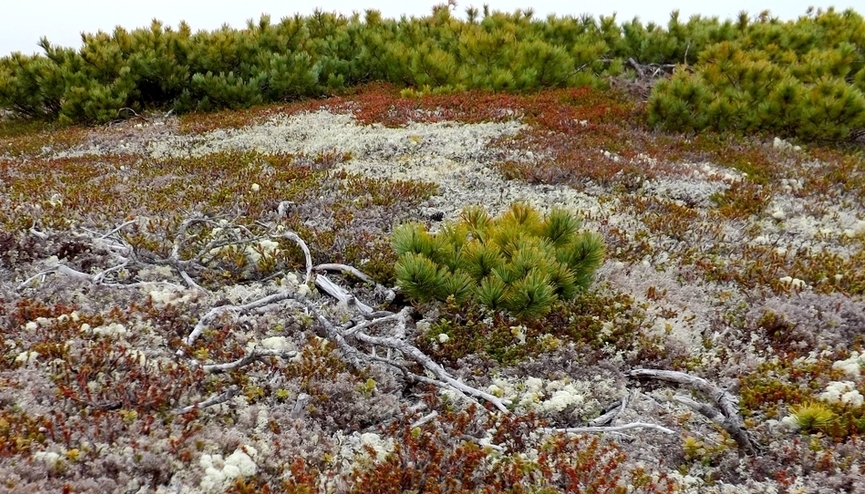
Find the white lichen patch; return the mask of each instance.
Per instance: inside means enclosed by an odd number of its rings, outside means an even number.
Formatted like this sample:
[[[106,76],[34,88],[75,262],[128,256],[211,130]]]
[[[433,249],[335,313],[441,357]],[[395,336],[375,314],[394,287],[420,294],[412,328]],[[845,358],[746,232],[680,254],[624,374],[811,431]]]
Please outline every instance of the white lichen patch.
[[[573,384],[568,384],[558,389],[552,390],[552,396],[539,403],[538,408],[549,413],[560,413],[569,408],[577,406],[581,404],[585,401],[585,396],[579,392]]]
[[[275,350],[294,350],[295,346],[294,342],[290,339],[286,337],[280,336],[275,336],[271,337],[265,338],[260,341],[260,346],[263,348]]]
[[[401,158],[396,164],[387,160],[373,160],[353,159],[341,165],[340,170],[365,176],[403,180],[416,180],[438,184],[438,194],[429,199],[424,206],[428,210],[442,212],[445,218],[454,219],[465,206],[481,204],[496,216],[507,209],[513,202],[522,201],[544,213],[555,206],[573,210],[587,220],[587,225],[596,218],[610,214],[609,206],[602,206],[596,197],[563,185],[546,185],[541,195],[534,186],[520,182],[505,180],[489,161],[477,159],[469,153],[465,158],[454,158],[438,155],[422,155]],[[476,153],[489,152],[479,148]]]
[[[775,194],[767,207],[764,215],[754,223],[759,227],[760,234],[750,241],[755,245],[770,245],[783,247],[789,252],[800,252],[800,255],[814,255],[824,252],[834,253],[845,259],[856,253],[856,246],[852,248],[839,240],[854,238],[865,234],[865,222],[860,218],[865,212],[862,204],[856,201],[850,202],[833,201],[823,203],[816,207],[793,192],[800,185],[796,181],[792,187],[788,180],[786,187],[791,189],[791,193]]]
[[[647,180],[642,185],[642,192],[646,195],[653,195],[678,201],[680,205],[688,205],[704,207],[710,207],[712,196],[723,192],[729,188],[730,183],[720,180],[711,180],[704,178],[687,178],[662,176],[651,180]]]
[[[779,278],[779,282],[784,286],[790,289],[795,291],[799,291],[803,290],[807,288],[807,284],[801,279],[795,278],[788,276],[783,277]]]
[[[20,365],[25,366],[31,366],[35,364],[36,360],[39,357],[39,353],[34,351],[25,351],[18,354],[15,358],[15,362]]]
[[[219,454],[203,454],[199,461],[199,465],[204,471],[204,475],[200,483],[200,487],[203,492],[223,492],[228,483],[239,477],[250,477],[256,474],[257,466],[253,458],[257,455],[257,451],[252,446],[244,446],[237,449],[225,459]]]
[[[271,257],[277,255],[279,252],[279,243],[269,239],[262,239],[254,246],[247,246],[245,250],[248,259],[254,264],[259,262],[263,256],[267,256]]]
[[[125,325],[115,322],[93,328],[88,324],[83,324],[80,329],[83,333],[108,336],[122,337],[128,334],[129,332]]]
[[[147,265],[138,272],[138,278],[143,281],[169,281],[177,278],[175,270],[169,266],[159,265]]]
[[[160,307],[175,304],[182,304],[188,302],[194,297],[194,293],[189,290],[182,290],[172,287],[160,287],[148,292],[148,295],[155,306]]]
[[[773,147],[776,149],[783,150],[801,151],[801,147],[797,145],[792,144],[786,140],[778,137],[774,137],[773,142]]]
[[[517,344],[522,345],[526,345],[526,327],[522,325],[514,326],[510,328],[512,336],[515,338]]]
[[[42,462],[51,469],[61,466],[64,461],[63,457],[59,454],[55,452],[51,451],[40,451],[33,454],[33,458],[37,461]]]
[[[425,149],[436,149],[436,154],[454,157],[480,151],[490,139],[506,134],[513,135],[523,125],[514,120],[501,123],[462,124],[453,122],[423,123],[414,123],[398,128],[388,128],[378,125],[360,125],[353,116],[322,111],[286,116],[276,116],[261,124],[239,129],[220,129],[198,136],[176,136],[151,143],[147,151],[152,157],[173,156],[201,156],[222,151],[256,151],[268,154],[302,154],[312,156],[333,152],[348,153],[356,157],[383,157],[421,152]]]
[[[341,432],[337,432],[335,436],[336,442],[341,445],[338,456],[344,467],[350,467],[353,465],[369,465],[376,462],[381,461],[394,449],[394,440],[391,438],[383,437],[376,433],[368,432],[364,433],[356,432],[346,435]]]
[[[546,380],[535,377],[529,377],[522,379],[507,377],[497,377],[492,380],[492,384],[486,390],[496,396],[513,402],[517,411],[522,412],[532,411],[545,416],[553,416],[558,414],[565,413],[577,420],[593,415],[600,409],[600,405],[596,397],[608,395],[616,385],[612,379],[602,378],[586,381],[567,378],[555,380]]]
[[[833,362],[833,369],[842,369],[849,377],[858,378],[861,374],[862,368],[865,363],[859,353],[860,352],[853,351],[848,359]]]
[[[734,169],[707,162],[701,162],[699,163],[679,163],[678,167],[682,168],[687,176],[706,181],[721,181],[729,184],[741,181],[747,177],[747,175]]]
[[[743,302],[743,298],[727,284],[704,282],[693,282],[684,286],[675,279],[684,273],[676,269],[662,271],[651,265],[628,265],[624,263],[608,263],[598,271],[598,281],[609,285],[613,291],[629,294],[637,305],[643,307],[645,334],[658,338],[663,342],[673,343],[689,352],[692,357],[713,358],[704,345],[704,334],[720,343],[727,335],[712,330],[717,313],[715,305],[718,300],[725,300],[732,304]],[[612,332],[617,321],[604,321],[606,332]],[[608,336],[601,333],[598,338]]]
[[[251,284],[249,285],[229,285],[224,287],[218,292],[219,296],[223,297],[235,305],[241,305],[250,301],[263,297],[272,293],[277,286],[269,284]]]
[[[154,141],[144,153],[155,157],[170,156],[200,156],[223,151],[255,151],[267,154],[286,154],[314,156],[336,152],[351,157],[339,169],[366,177],[423,181],[439,184],[439,195],[430,200],[427,207],[443,212],[446,217],[453,217],[467,204],[483,204],[496,214],[518,200],[528,201],[545,212],[554,204],[576,210],[589,218],[598,216],[602,209],[595,197],[578,192],[566,186],[546,186],[542,197],[530,184],[504,180],[492,166],[495,154],[502,151],[488,149],[489,143],[496,139],[517,134],[525,125],[516,120],[468,124],[451,122],[413,123],[397,128],[388,128],[378,125],[361,125],[350,115],[322,111],[275,117],[261,124],[239,129],[221,129],[198,136],[175,136]]]
[[[145,367],[148,363],[147,355],[143,351],[135,349],[128,349],[122,356],[132,362],[136,363],[138,366]]]
[[[855,407],[861,407],[865,399],[861,393],[857,390],[854,382],[850,381],[833,381],[828,384],[824,392],[819,395],[819,399],[831,403],[839,403]]]

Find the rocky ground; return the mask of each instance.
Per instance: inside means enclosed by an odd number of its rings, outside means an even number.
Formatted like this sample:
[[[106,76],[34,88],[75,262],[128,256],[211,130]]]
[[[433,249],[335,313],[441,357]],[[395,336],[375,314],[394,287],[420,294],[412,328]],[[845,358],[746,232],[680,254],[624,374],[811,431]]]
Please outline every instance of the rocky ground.
[[[7,123],[0,138],[0,322],[4,342],[0,372],[0,492],[347,492],[499,492],[865,492],[859,438],[865,429],[860,355],[865,324],[865,169],[860,152],[789,143],[783,139],[661,134],[641,126],[639,105],[623,96],[585,90],[553,91],[530,97],[471,95],[408,100],[376,87],[352,97],[180,118],[155,114],[97,128],[38,128]],[[415,305],[388,290],[394,284],[389,232],[402,221],[422,221],[435,230],[475,203],[497,215],[519,200],[544,211],[560,206],[580,213],[584,228],[603,234],[608,254],[591,290],[561,304],[543,320],[521,321],[473,307]],[[372,275],[379,287],[345,274],[317,271],[381,313],[373,315],[319,290],[307,275],[301,242],[309,246],[312,264],[344,263]],[[663,369],[706,380],[718,395],[694,386],[633,375],[634,369]],[[739,417],[723,410],[723,397],[737,400]],[[405,344],[423,353],[429,361],[410,357]]]

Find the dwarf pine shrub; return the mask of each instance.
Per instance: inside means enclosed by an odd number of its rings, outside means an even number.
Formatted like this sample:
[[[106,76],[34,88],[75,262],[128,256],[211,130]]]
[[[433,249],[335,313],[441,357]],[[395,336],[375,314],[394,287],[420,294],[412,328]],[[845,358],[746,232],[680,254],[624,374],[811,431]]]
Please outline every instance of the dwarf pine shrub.
[[[154,20],[149,27],[128,30],[118,27],[111,33],[83,34],[81,50],[52,46],[45,37],[39,41],[45,55],[29,56],[18,53],[0,57],[0,107],[16,115],[65,122],[104,123],[156,108],[182,112],[245,108],[259,104],[335,94],[364,83],[384,82],[401,87],[407,97],[475,90],[499,92],[533,92],[547,88],[605,86],[608,77],[653,77],[658,73],[646,64],[678,65],[677,74],[654,85],[647,110],[649,123],[677,131],[715,130],[748,133],[757,131],[806,140],[855,140],[865,132],[865,60],[861,47],[865,41],[865,18],[852,10],[837,12],[831,9],[783,23],[765,14],[753,20],[743,12],[736,21],[695,16],[683,23],[675,10],[666,28],[636,20],[619,24],[613,16],[550,17],[536,20],[531,9],[511,14],[468,8],[466,21],[452,15],[448,6],[439,5],[425,18],[386,19],[375,10],[347,17],[318,10],[308,17],[297,15],[273,23],[267,15],[239,30],[225,26],[219,30],[194,32],[186,22],[174,29]]]
[[[558,299],[572,299],[579,290],[587,288],[602,261],[605,249],[601,235],[580,230],[580,220],[571,212],[557,208],[543,218],[533,207],[523,203],[514,203],[501,217],[493,218],[480,206],[465,208],[457,222],[445,224],[439,233],[431,233],[420,223],[410,223],[399,226],[393,232],[392,242],[398,258],[395,269],[399,286],[407,296],[418,301],[451,300],[457,304],[474,301],[494,310],[503,309],[522,319],[546,315]]]
[[[706,129],[744,133],[763,132],[810,141],[836,141],[855,140],[865,132],[865,63],[860,46],[865,38],[865,18],[851,10],[840,13],[831,10],[812,17],[784,23],[766,20],[749,26],[745,19],[740,19],[742,35],[709,45],[700,50],[695,65],[682,66],[671,78],[662,80],[653,88],[647,109],[649,123],[671,130],[691,132]]]

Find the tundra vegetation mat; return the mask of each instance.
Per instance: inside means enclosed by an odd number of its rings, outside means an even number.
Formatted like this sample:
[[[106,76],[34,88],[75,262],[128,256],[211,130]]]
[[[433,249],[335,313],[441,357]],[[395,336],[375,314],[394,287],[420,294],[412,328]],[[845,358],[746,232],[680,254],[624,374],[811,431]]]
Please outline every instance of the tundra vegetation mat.
[[[181,117],[148,114],[102,127],[56,127],[11,121],[0,123],[0,406],[0,492],[864,492],[862,436],[865,420],[862,335],[865,331],[865,170],[861,149],[796,145],[770,135],[744,137],[649,130],[643,104],[616,90],[558,89],[521,96],[473,92],[404,99],[390,86],[369,86],[350,96]],[[544,214],[561,207],[582,217],[582,229],[602,235],[607,254],[592,283],[539,317],[522,318],[458,300],[415,302],[391,289],[397,280],[393,228],[412,221],[438,232],[473,204],[499,216],[517,202]]]

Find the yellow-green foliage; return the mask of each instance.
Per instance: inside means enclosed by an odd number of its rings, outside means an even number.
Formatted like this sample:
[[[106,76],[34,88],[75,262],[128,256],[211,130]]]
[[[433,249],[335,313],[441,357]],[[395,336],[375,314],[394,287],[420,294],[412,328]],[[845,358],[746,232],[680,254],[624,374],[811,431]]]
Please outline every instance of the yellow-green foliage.
[[[654,77],[649,64],[680,65],[674,77],[655,84],[648,109],[650,121],[674,130],[731,129],[743,132],[759,130],[806,139],[853,140],[865,131],[865,66],[863,17],[852,10],[817,12],[783,24],[765,13],[755,22],[744,12],[737,21],[694,16],[684,23],[675,10],[666,27],[635,20],[618,24],[615,16],[534,18],[531,10],[508,13],[468,7],[465,20],[451,14],[449,7],[439,4],[428,17],[387,19],[376,11],[345,16],[317,11],[306,17],[298,15],[275,22],[267,15],[239,30],[226,27],[210,32],[195,32],[184,22],[175,29],[154,21],[149,27],[130,30],[118,27],[111,33],[84,34],[81,50],[54,46],[45,37],[39,42],[45,54],[32,56],[16,53],[0,58],[0,108],[20,115],[61,122],[102,123],[131,116],[154,107],[182,112],[245,108],[255,105],[339,93],[373,81],[398,85],[406,96],[445,94],[475,89],[503,92],[526,92],[558,87],[604,86],[609,77]]]
[[[816,432],[825,431],[837,418],[835,414],[828,405],[818,402],[811,402],[791,407],[791,411],[796,422],[803,431],[808,432]]]
[[[447,224],[436,234],[429,233],[423,225],[415,223],[403,224],[393,231],[393,244],[399,259],[396,266],[397,281],[406,295],[420,301],[451,299],[458,304],[472,300],[495,310],[504,309],[519,317],[529,318],[545,315],[559,298],[570,299],[580,290],[588,286],[604,255],[604,243],[598,234],[580,231],[580,221],[571,213],[562,209],[553,210],[544,218],[532,207],[522,203],[516,203],[500,218],[491,218],[481,206],[464,209],[459,221]]]
[[[865,35],[865,21],[862,16],[850,10],[840,13],[831,11],[785,23],[770,18],[749,26],[746,18],[739,21],[743,35],[708,46],[700,52],[696,64],[655,85],[649,103],[649,122],[674,130],[694,131],[708,128],[721,131],[753,132],[760,131],[809,140],[846,140],[858,137],[865,127],[865,56],[861,48]]]

